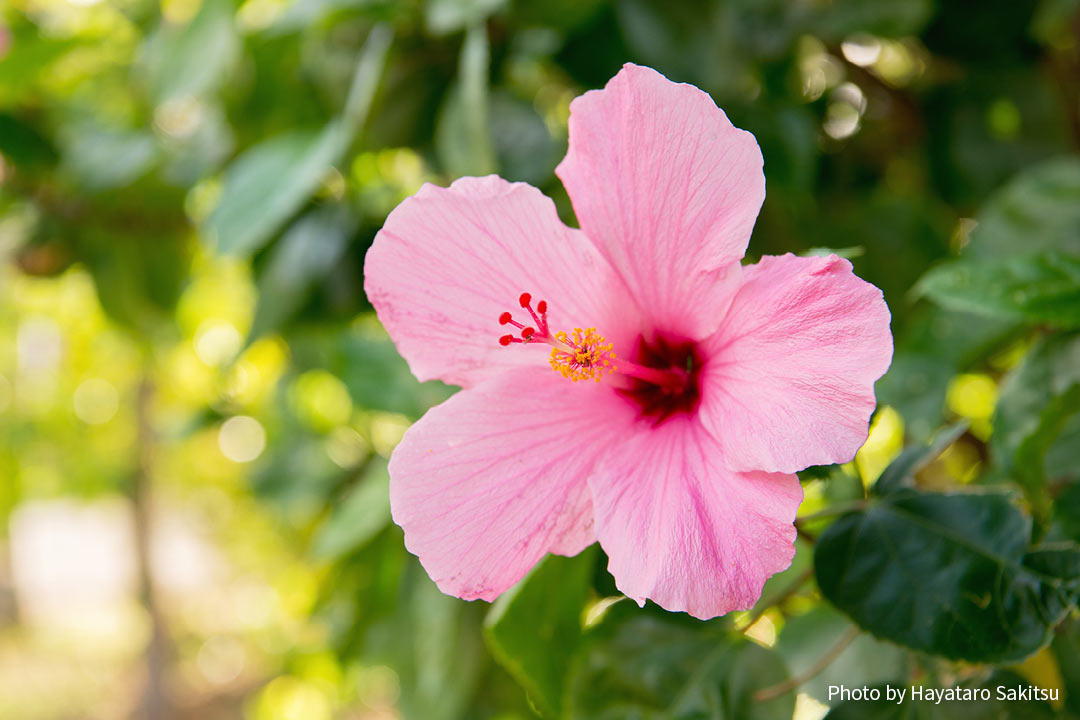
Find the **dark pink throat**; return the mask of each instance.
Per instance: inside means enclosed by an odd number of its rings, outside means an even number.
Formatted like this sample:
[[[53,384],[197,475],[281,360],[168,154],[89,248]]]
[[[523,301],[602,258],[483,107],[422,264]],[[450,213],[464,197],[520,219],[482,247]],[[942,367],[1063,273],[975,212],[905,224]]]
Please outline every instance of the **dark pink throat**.
[[[657,334],[651,342],[639,335],[631,361],[640,366],[661,371],[656,379],[629,378],[629,385],[617,391],[637,406],[641,417],[650,420],[656,425],[682,413],[694,415],[700,402],[700,383],[703,358],[694,342],[680,338]]]

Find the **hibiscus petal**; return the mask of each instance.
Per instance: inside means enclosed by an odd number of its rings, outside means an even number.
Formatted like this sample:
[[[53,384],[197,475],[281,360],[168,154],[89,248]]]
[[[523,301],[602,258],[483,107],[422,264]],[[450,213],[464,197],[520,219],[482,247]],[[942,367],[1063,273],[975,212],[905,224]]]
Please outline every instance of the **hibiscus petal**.
[[[704,345],[701,420],[723,447],[725,465],[733,469],[793,472],[815,465],[850,461],[867,438],[869,418],[875,406],[874,383],[890,366],[892,351],[890,314],[879,289],[853,275],[851,263],[836,256],[806,258],[789,255],[763,257],[757,265],[744,267],[743,283],[718,331]]]
[[[556,171],[569,193],[581,227],[609,259],[655,327],[691,338],[701,338],[715,328],[730,293],[730,281],[737,281],[737,261],[744,255],[752,228],[765,195],[761,153],[753,134],[734,128],[708,95],[692,85],[672,83],[652,69],[628,64],[602,90],[588,92],[570,103],[569,152]]]
[[[572,556],[594,541],[591,501],[585,478],[599,456],[607,451],[620,428],[633,422],[632,410],[604,384],[570,383],[549,370],[518,369],[461,392],[431,410],[407,432],[392,456],[390,498],[394,521],[404,529],[406,547],[415,554],[442,591],[462,598],[491,600],[522,578],[548,551]]]
[[[566,227],[558,218],[553,202],[531,186],[491,177],[458,179],[448,189],[427,184],[392,212],[367,254],[365,265],[365,290],[378,315],[414,374],[421,380],[437,379],[468,387],[500,369],[524,365],[545,365],[549,348],[543,345],[500,347],[498,337],[515,329],[497,323],[501,312],[510,310],[518,321],[533,325],[527,311],[518,306],[518,296],[528,291],[536,302],[547,300],[552,330],[590,326],[610,328],[635,313],[626,311],[625,291],[611,288],[619,283],[608,265],[581,232]],[[612,308],[617,299],[624,309]]]
[[[721,465],[719,444],[695,421],[684,416],[669,420],[657,427],[639,423],[626,445],[603,459],[590,478],[599,541],[609,557],[609,568],[619,589],[640,604],[649,598],[669,611],[684,611],[703,620],[756,604],[767,577],[789,566],[794,554],[795,528],[792,524],[803,493],[795,475],[733,472]]]

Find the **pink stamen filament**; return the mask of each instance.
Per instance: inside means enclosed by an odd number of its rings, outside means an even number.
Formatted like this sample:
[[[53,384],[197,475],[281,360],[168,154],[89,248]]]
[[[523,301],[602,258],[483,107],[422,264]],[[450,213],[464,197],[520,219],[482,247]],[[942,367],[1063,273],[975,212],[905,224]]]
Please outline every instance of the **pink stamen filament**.
[[[685,388],[689,376],[686,371],[679,369],[661,369],[644,366],[624,360],[620,360],[615,371],[617,373],[636,378],[669,390],[680,390]]]

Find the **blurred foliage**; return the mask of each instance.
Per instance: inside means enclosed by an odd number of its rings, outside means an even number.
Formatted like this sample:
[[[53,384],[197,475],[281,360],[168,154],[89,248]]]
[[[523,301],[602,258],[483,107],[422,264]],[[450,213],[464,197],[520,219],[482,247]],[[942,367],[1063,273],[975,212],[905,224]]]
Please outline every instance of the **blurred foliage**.
[[[1075,609],[1080,571],[1080,144],[1080,4],[1073,0],[968,4],[943,0],[549,0],[7,0],[0,20],[0,527],[16,526],[36,502],[121,497],[152,534],[178,514],[227,569],[191,590],[166,582],[170,566],[140,534],[136,554],[154,570],[140,610],[87,643],[34,632],[11,582],[11,560],[0,561],[0,717],[125,717],[156,698],[175,717],[277,720],[340,718],[615,718],[1080,717],[1080,620]],[[703,623],[620,600],[598,548],[573,559],[550,558],[491,608],[439,594],[388,518],[386,459],[408,425],[454,389],[415,381],[376,321],[363,293],[363,256],[390,209],[425,182],[491,172],[540,186],[571,224],[574,213],[552,170],[566,150],[569,100],[608,79],[628,60],[705,89],[762,147],[769,191],[749,248],[753,255],[846,247],[859,275],[882,288],[894,316],[895,363],[876,388],[880,404],[868,442],[852,465],[807,470],[796,562],[769,582],[757,609]],[[891,705],[829,702],[828,683],[988,687],[1032,683],[1061,691],[1059,702]]]

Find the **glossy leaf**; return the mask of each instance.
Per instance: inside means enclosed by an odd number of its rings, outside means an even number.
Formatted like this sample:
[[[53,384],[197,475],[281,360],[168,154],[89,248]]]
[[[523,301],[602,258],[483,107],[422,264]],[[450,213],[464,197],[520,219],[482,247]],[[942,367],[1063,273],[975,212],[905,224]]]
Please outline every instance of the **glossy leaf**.
[[[715,720],[790,720],[794,710],[794,692],[789,692],[767,701],[755,701],[756,692],[786,681],[787,673],[777,654],[741,638],[734,639],[702,626],[686,626],[662,620],[633,608],[616,606],[590,635],[574,669],[570,689],[568,717],[592,720],[697,718]]]
[[[950,262],[934,268],[920,280],[915,291],[950,309],[1067,328],[1080,327],[1080,256],[1048,251],[1041,254],[997,258],[976,261],[963,259]]]
[[[1080,253],[1080,158],[1065,156],[1036,165],[1019,174],[989,199],[977,217],[978,222],[965,253],[984,258],[999,258],[1038,251],[1060,251],[1075,254]]]
[[[521,582],[498,599],[485,619],[485,637],[494,656],[526,690],[529,696],[544,717],[561,718],[567,670],[581,638],[582,618],[596,563],[596,549],[594,545],[572,559],[549,555]]]
[[[1018,661],[1048,643],[1052,628],[1075,603],[1080,586],[1080,548],[1070,544],[1028,548],[1032,522],[1015,504],[1016,497],[1008,493],[923,494],[901,489],[868,508],[842,516],[819,537],[815,553],[816,576],[823,595],[867,631],[902,645],[944,657],[982,662]]]

